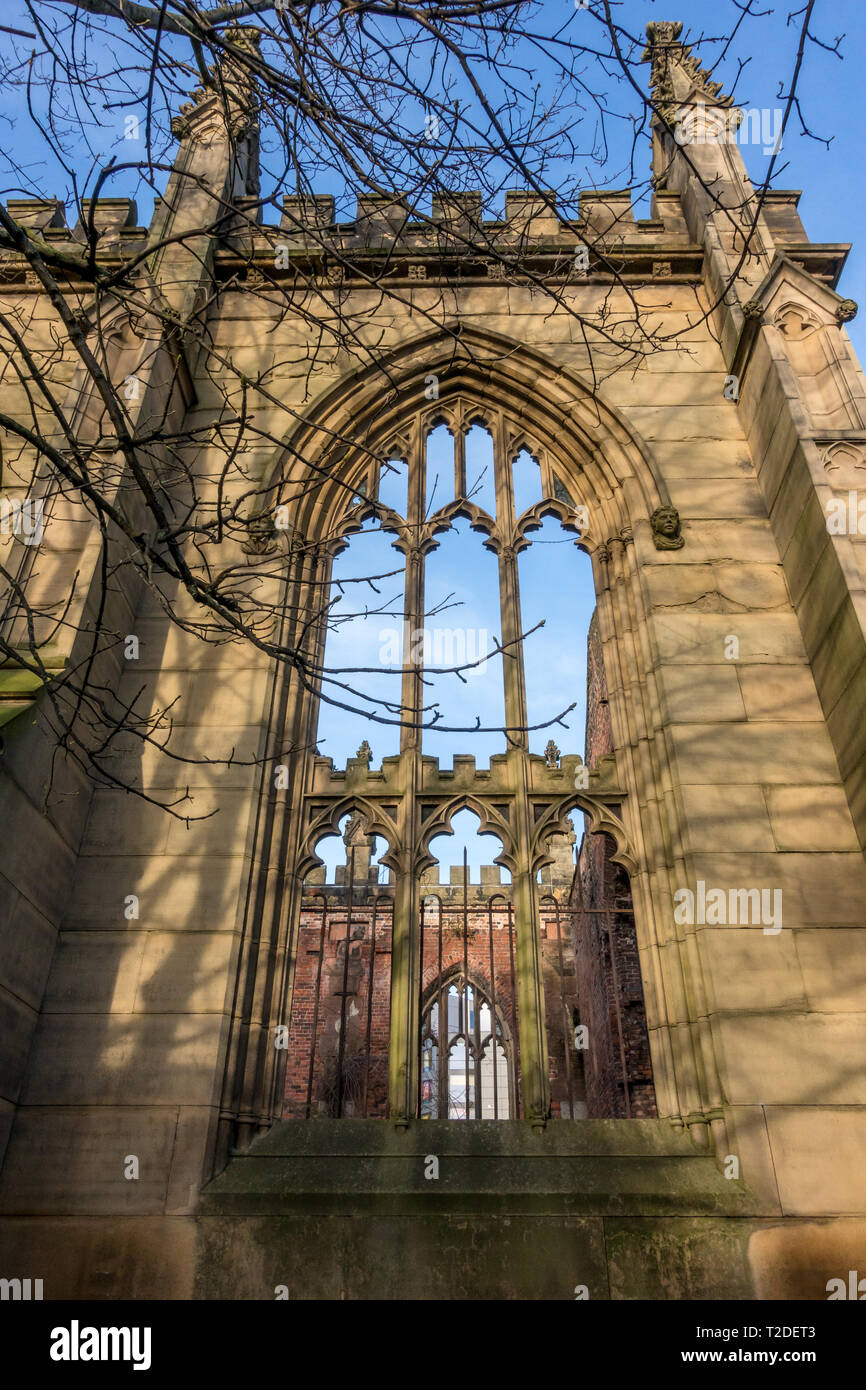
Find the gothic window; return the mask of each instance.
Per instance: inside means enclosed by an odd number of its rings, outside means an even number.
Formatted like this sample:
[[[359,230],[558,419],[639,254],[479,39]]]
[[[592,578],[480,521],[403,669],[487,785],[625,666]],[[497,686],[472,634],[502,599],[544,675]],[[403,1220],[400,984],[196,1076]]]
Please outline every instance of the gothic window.
[[[591,928],[602,922],[576,895],[575,833],[568,818],[589,786],[582,750],[586,731],[595,766],[603,749],[587,716],[587,641],[596,600],[578,474],[554,458],[555,436],[532,440],[504,405],[494,408],[456,394],[438,401],[347,458],[316,581],[329,596],[326,618],[315,630],[322,691],[337,703],[310,702],[307,760],[298,834],[309,863],[314,832],[350,793],[364,801],[363,825],[345,844],[363,870],[336,867],[337,884],[309,881],[303,888],[292,970],[308,993],[295,991],[291,1032],[305,1044],[308,1070],[287,1067],[296,1087],[285,1112],[437,1119],[577,1119],[595,1096],[596,1113],[638,1113],[639,1097],[621,1059],[643,1045],[639,1026],[628,1019],[611,1034],[605,1070],[588,1074],[578,1053],[576,966],[596,970]],[[482,833],[499,841],[493,852],[445,854],[436,868],[437,836],[454,836],[470,809]],[[626,928],[614,921],[611,942],[629,964],[621,973],[635,997],[621,1006],[642,1012],[636,951]],[[369,871],[378,835],[390,845],[385,874]],[[306,1016],[321,1019],[324,986],[332,990],[321,1040]],[[584,1012],[598,993],[590,978],[582,983]],[[602,651],[598,644],[590,682],[596,699]]]
[[[480,986],[459,972],[439,981],[431,993],[422,1018],[421,1095],[419,1118],[476,1119],[506,1119],[514,1117],[512,1061],[511,1047],[500,1015]]]

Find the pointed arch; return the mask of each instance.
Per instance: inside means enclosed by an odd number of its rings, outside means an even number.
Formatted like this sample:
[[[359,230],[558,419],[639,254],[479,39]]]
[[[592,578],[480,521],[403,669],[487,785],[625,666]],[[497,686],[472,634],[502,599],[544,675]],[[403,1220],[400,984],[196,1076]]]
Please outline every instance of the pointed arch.
[[[437,860],[430,852],[430,846],[433,840],[444,835],[453,835],[452,823],[455,816],[465,808],[477,817],[479,824],[477,832],[479,836],[491,836],[499,840],[502,846],[502,852],[494,858],[493,863],[505,868],[512,874],[515,870],[516,864],[514,852],[512,829],[504,816],[480,798],[465,792],[443,806],[437,808],[425,822],[415,871],[419,873],[436,864]]]
[[[425,333],[394,348],[381,363],[345,377],[322,393],[273,454],[262,479],[263,511],[285,501],[294,511],[293,524],[302,534],[322,536],[336,527],[360,486],[366,489],[372,471],[413,414],[453,420],[452,402],[461,402],[460,421],[482,419],[481,402],[501,413],[512,437],[536,456],[542,453],[574,502],[589,509],[589,526],[584,528],[587,548],[591,550],[648,520],[655,508],[671,503],[660,471],[646,442],[576,371],[504,335],[456,322],[444,331]],[[432,373],[439,379],[439,400],[431,411],[425,381]],[[464,402],[479,402],[478,408],[469,409]]]

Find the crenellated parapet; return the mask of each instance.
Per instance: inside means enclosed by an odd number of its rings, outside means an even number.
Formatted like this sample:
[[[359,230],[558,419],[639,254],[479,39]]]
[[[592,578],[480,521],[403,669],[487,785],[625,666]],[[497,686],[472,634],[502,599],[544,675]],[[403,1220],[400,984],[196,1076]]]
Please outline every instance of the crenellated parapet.
[[[484,217],[481,191],[434,193],[429,211],[413,206],[404,192],[359,195],[352,219],[337,221],[335,200],[328,196],[284,196],[278,227],[267,222],[268,208],[249,200],[218,260],[218,272],[227,278],[247,275],[258,290],[300,277],[304,283],[337,288],[383,280],[416,283],[430,280],[499,281],[527,271],[531,276],[578,282],[599,276],[643,280],[658,278],[696,280],[701,272],[701,255],[690,241],[678,202],[669,199],[650,219],[636,219],[629,190],[584,190],[579,197],[578,214],[558,208],[554,195],[512,189],[505,194],[504,218]]]
[[[408,286],[448,282],[483,284],[523,278],[579,285],[582,281],[637,283],[655,282],[696,283],[704,272],[704,253],[690,236],[677,192],[657,190],[651,218],[637,218],[629,190],[582,190],[577,218],[560,215],[554,201],[521,191],[507,192],[504,219],[483,217],[481,193],[435,194],[429,216],[415,212],[402,194],[360,197],[353,220],[335,221],[336,205],[332,195],[283,196],[278,223],[269,223],[270,206],[245,193],[235,197],[236,216],[227,219],[215,246],[214,275],[223,284],[239,282],[258,293],[315,287],[325,290],[362,288],[374,282]],[[9,200],[8,209],[17,222],[63,257],[63,272],[72,289],[85,287],[76,277],[76,260],[92,234],[96,237],[96,264],[111,270],[142,251],[158,229],[139,225],[135,200],[123,198],[84,200],[79,211],[70,216],[60,199]],[[828,284],[838,279],[848,247],[810,243],[796,212],[798,192],[775,190],[767,196],[766,214],[777,230],[777,239]],[[9,252],[0,266],[0,288],[41,288],[22,255]],[[158,199],[153,222],[163,217],[165,204]]]

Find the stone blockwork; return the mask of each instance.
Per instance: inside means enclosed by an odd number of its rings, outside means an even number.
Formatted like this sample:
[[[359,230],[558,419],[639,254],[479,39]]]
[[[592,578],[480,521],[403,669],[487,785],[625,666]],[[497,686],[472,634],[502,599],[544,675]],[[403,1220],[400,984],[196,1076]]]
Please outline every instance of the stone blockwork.
[[[506,1296],[505,1274],[479,1279],[471,1250],[511,1250],[519,1291],[557,1298],[566,1267],[613,1297],[824,1297],[825,1281],[854,1267],[866,1219],[866,1078],[858,1062],[866,1042],[866,659],[863,536],[829,531],[827,503],[858,485],[866,435],[866,385],[843,328],[852,306],[835,290],[848,248],[808,242],[791,193],[775,192],[759,206],[736,145],[681,146],[656,122],[653,218],[637,222],[626,193],[588,192],[575,225],[515,194],[495,235],[514,249],[510,279],[448,231],[454,209],[437,208],[433,225],[398,227],[389,207],[369,202],[352,224],[330,230],[346,262],[335,285],[321,234],[329,209],[286,203],[281,227],[244,222],[255,132],[231,137],[206,101],[182,118],[175,173],[149,230],[114,205],[100,212],[112,233],[99,256],[165,238],[153,272],[181,326],[206,303],[210,356],[183,334],[143,350],[131,324],[113,342],[112,379],[143,373],[142,416],[211,436],[217,411],[240,400],[240,374],[266,388],[255,408],[262,449],[244,459],[248,477],[291,494],[305,459],[325,460],[334,486],[297,518],[299,535],[333,538],[337,501],[367,481],[362,443],[395,433],[424,400],[425,375],[441,373],[443,409],[491,411],[539,453],[552,509],[587,507],[580,542],[592,558],[612,751],[594,760],[599,721],[584,766],[574,749],[552,764],[511,754],[446,773],[418,751],[336,770],[311,752],[307,703],[251,646],[206,647],[171,623],[151,592],[112,591],[112,629],[141,635],[141,659],[133,672],[109,649],[100,672],[124,700],[144,686],[144,713],[171,705],[179,749],[208,759],[189,771],[130,741],[116,746],[117,769],[146,789],[191,795],[189,823],[55,764],[49,713],[11,661],[0,670],[4,831],[0,862],[0,1121],[8,1138],[0,1183],[2,1274],[44,1275],[46,1296],[272,1296],[276,1282],[338,1298],[349,1245],[352,1296],[406,1296],[398,1277],[436,1253],[437,1294]],[[428,1226],[404,1224],[386,1278],[377,1250],[396,1231],[394,1213],[368,1220],[332,1165],[326,1213],[308,1219],[286,1209],[320,1177],[293,1164],[297,1133],[268,1167],[269,1205],[235,1201],[249,1144],[279,1120],[286,1083],[273,1031],[290,1019],[309,836],[356,806],[390,843],[397,890],[394,970],[420,969],[405,940],[428,862],[409,862],[405,827],[427,811],[440,828],[464,804],[485,815],[513,858],[518,948],[543,982],[546,946],[532,937],[534,878],[575,805],[612,841],[631,885],[658,1120],[616,1120],[603,1139],[575,1123],[544,1124],[551,1078],[536,1087],[532,1121],[491,1169],[489,1201],[480,1202],[469,1159]],[[78,519],[61,517],[36,582],[57,598],[76,585],[76,620],[99,598],[98,536]],[[329,570],[262,517],[224,541],[219,563],[251,566],[276,546],[295,608],[304,615]],[[555,1160],[558,1144],[600,1144],[591,1164],[554,1164],[556,1199],[530,1238],[510,1225],[509,1197],[525,1192],[529,1140]],[[675,122],[699,100],[716,100],[671,34],[650,42],[654,88]],[[422,1187],[414,1168],[390,1182],[388,1144],[426,1145],[424,1125],[398,1113],[405,1130],[371,1118],[367,1193]],[[636,363],[585,326],[628,314],[634,296],[672,347]],[[388,375],[335,350],[312,351],[303,307],[309,300],[377,345]],[[48,350],[53,314],[13,257],[0,292],[30,306],[33,340]],[[388,1015],[405,1046],[388,1079],[405,1110],[413,1019],[408,994]],[[215,206],[238,200],[232,239],[197,236]],[[222,456],[204,446],[197,455],[202,498],[215,498]],[[43,220],[45,236],[76,243],[55,205],[18,210]],[[758,223],[749,255],[731,210],[745,201]],[[622,1158],[643,1143],[660,1146],[649,1178]],[[273,766],[296,738],[289,789],[275,790]],[[516,806],[531,808],[532,842],[510,834]],[[581,240],[593,243],[585,278],[567,273]],[[441,1252],[457,1242],[462,1273],[449,1286]],[[27,488],[35,463],[25,457],[3,488]],[[369,287],[370,268],[387,266],[393,299]],[[550,310],[548,279],[584,318]],[[739,1159],[742,1189],[720,1176],[728,1155]],[[342,460],[324,448],[334,438],[360,441]],[[591,1175],[599,1206],[581,1208],[581,1183]],[[547,1055],[542,1025],[526,1042],[537,1061]],[[124,1180],[127,1156],[140,1158],[141,1181]],[[311,1255],[328,1216],[328,1256]],[[618,286],[605,265],[614,253],[627,281]],[[543,1013],[541,984],[520,1006]],[[293,311],[267,288],[292,286]],[[447,295],[449,330],[431,328]],[[69,361],[70,401],[83,385]],[[82,653],[56,650],[56,670]]]

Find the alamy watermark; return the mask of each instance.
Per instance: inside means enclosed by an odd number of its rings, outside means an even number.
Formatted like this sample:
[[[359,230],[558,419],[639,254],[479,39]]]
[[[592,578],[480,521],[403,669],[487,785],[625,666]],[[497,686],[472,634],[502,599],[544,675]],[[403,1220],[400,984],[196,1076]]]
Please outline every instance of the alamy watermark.
[[[58,1326],[51,1330],[50,1358],[54,1361],[132,1361],[133,1371],[148,1370],[151,1364],[152,1329],[148,1327],[111,1327],[81,1326],[77,1319],[72,1319],[69,1327]]]
[[[825,507],[826,519],[826,526],[828,533],[838,535],[866,535],[866,495],[853,489],[848,491],[847,497],[834,497],[827,502]]]
[[[678,888],[674,893],[674,921],[679,925],[762,925],[764,935],[775,935],[782,931],[782,889],[734,888],[727,890],[719,888],[707,888],[706,881],[698,880],[694,891],[689,888]]]
[[[782,146],[783,109],[779,108],[753,108],[742,111],[738,108],[724,109],[699,104],[684,114],[679,121],[674,132],[674,137],[679,146],[723,144],[759,145],[765,155],[777,154]]]
[[[412,629],[409,621],[404,621],[402,633],[396,628],[381,629],[379,633],[379,661],[384,666],[399,667],[404,664],[411,666],[423,666],[428,669],[441,669],[468,668],[461,673],[466,677],[485,673],[488,657],[494,652],[496,644],[490,642],[490,634],[486,629],[470,628],[431,628],[427,626]]]
[[[22,499],[3,497],[0,501],[0,534],[7,535],[12,534],[26,545],[38,545],[42,542],[44,534],[44,499],[40,497]]]

